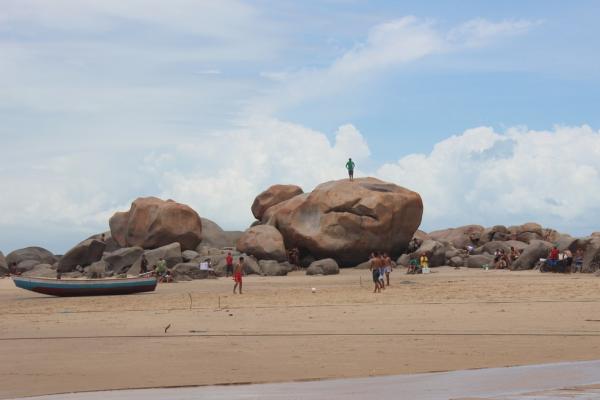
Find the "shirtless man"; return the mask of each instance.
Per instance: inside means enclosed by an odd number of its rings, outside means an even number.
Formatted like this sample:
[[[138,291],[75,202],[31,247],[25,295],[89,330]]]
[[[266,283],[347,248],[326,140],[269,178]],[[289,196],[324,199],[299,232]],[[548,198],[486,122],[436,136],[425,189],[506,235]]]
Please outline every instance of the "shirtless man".
[[[235,294],[239,284],[239,294],[242,294],[242,278],[244,262],[244,258],[240,257],[238,262],[236,265],[233,273],[233,277],[235,284],[233,289],[233,293]]]
[[[369,268],[372,273],[372,276],[375,287],[373,293],[381,292],[381,289],[379,277],[379,273],[380,261],[379,256],[377,252],[376,251],[370,261],[370,266]]]

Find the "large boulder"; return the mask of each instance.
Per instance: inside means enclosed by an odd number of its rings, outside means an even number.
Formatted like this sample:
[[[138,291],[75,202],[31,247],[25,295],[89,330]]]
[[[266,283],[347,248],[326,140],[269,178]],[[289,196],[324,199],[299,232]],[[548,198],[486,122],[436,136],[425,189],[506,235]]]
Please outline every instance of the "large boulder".
[[[239,231],[226,231],[214,222],[205,218],[201,218],[202,226],[202,242],[197,246],[217,248],[234,247],[238,239],[242,236],[243,232]]]
[[[104,253],[102,259],[107,262],[108,269],[112,271],[117,274],[122,273],[126,271],[139,259],[140,259],[144,251],[141,247],[128,247],[122,248],[109,253]]]
[[[176,265],[172,268],[172,274],[175,281],[184,281],[194,279],[206,279],[214,276],[209,273],[209,271],[203,270],[200,269],[198,263],[191,263],[180,263]]]
[[[133,203],[129,211],[115,213],[109,222],[112,236],[121,247],[128,247],[137,246],[147,249],[158,248],[176,242],[180,244],[183,250],[195,249],[202,239],[202,225],[201,220],[197,213],[188,206],[171,200],[164,201],[155,197],[137,198]]]
[[[94,239],[104,241],[106,246],[105,247],[105,252],[112,252],[119,249],[121,247],[112,236],[110,231],[107,231],[100,233],[92,235],[93,236],[88,237],[88,239]]]
[[[154,249],[144,251],[143,254],[145,255],[148,262],[148,270],[151,270],[162,257],[167,263],[167,267],[170,268],[182,262],[182,255],[180,243],[172,243],[167,245]],[[139,257],[127,272],[130,275],[138,275],[141,271],[141,257]]]
[[[580,247],[584,252],[584,256],[582,272],[596,272],[600,267],[600,237],[596,236],[591,236],[584,241]]]
[[[509,230],[513,238],[519,241],[530,243],[534,240],[544,240],[544,232],[542,226],[539,224],[531,222],[516,226],[510,227]]]
[[[477,247],[479,244],[485,229],[483,226],[477,225],[468,225],[456,228],[452,228],[430,232],[429,235],[433,240],[442,241],[446,241],[456,248],[463,249],[470,245]]]
[[[34,260],[25,260],[18,263],[15,267],[13,264],[12,269],[12,273],[22,274],[26,272],[33,270],[37,265],[41,265],[38,261]]]
[[[74,270],[78,265],[83,267],[92,264],[92,263],[101,259],[106,245],[102,241],[94,239],[89,239],[80,243],[67,252],[64,256],[62,256],[58,263],[58,272],[69,272]]]
[[[269,208],[263,217],[263,221],[276,227],[282,234],[287,248],[297,247],[302,255],[307,253],[317,258],[332,258],[344,266],[353,266],[368,259],[369,254],[373,251],[383,251],[395,257],[402,253],[420,224],[423,211],[423,204],[419,194],[396,185],[373,178],[360,178],[353,181],[347,179],[327,182],[318,186],[308,195],[302,194]]]
[[[8,266],[8,264],[5,258],[3,253],[0,250],[0,276],[3,276],[8,275],[9,271]]]
[[[493,261],[494,257],[490,255],[486,254],[481,254],[479,255],[470,255],[463,261],[463,265],[470,268],[480,268],[486,265],[491,268],[493,268]]]
[[[182,252],[182,258],[184,262],[188,262],[199,258],[200,256],[198,252],[191,250],[186,250]]]
[[[57,259],[51,252],[43,248],[39,247],[27,247],[21,249],[15,250],[10,253],[6,255],[6,261],[9,267],[16,265],[24,261],[28,260],[32,260],[37,261],[38,264],[46,263],[51,265],[55,263]]]
[[[474,250],[474,254],[481,254],[485,253],[490,254],[494,254],[496,250],[503,250],[507,255],[510,254],[510,245],[508,245],[506,241],[492,241],[486,243],[482,246]]]
[[[267,276],[283,276],[288,274],[293,268],[293,266],[287,262],[281,263],[275,260],[259,260],[258,263],[260,267],[262,275]]]
[[[236,247],[238,251],[255,256],[258,259],[268,259],[280,261],[285,261],[287,258],[283,237],[279,231],[275,227],[268,225],[258,225],[247,229],[238,241]]]
[[[36,277],[51,278],[55,278],[57,274],[56,270],[54,269],[52,265],[48,264],[39,264],[31,269],[22,273],[21,275],[27,277]]]
[[[490,228],[487,228],[482,232],[479,244],[484,244],[488,242],[495,241],[506,241],[511,239],[511,234],[507,227],[501,225],[497,225]]]
[[[552,243],[540,240],[532,240],[529,244],[523,251],[519,258],[511,264],[510,269],[515,270],[521,270],[532,269],[539,260],[541,258],[546,258],[548,255],[552,247]]]
[[[303,191],[299,186],[293,185],[282,185],[278,184],[270,187],[258,195],[255,199],[252,205],[251,210],[257,220],[261,220],[266,210],[273,206],[303,193]]]
[[[330,275],[339,274],[339,267],[336,261],[330,257],[326,259],[318,260],[310,264],[306,271],[306,275]]]
[[[85,268],[85,276],[91,279],[104,278],[109,268],[108,262],[104,260],[100,260],[91,264],[89,267]]]

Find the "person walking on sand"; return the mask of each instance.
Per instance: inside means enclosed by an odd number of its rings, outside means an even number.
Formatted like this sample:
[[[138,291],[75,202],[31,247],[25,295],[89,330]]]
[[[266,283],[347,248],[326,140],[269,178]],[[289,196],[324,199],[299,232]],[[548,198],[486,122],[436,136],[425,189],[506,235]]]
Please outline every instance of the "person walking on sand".
[[[242,294],[242,279],[244,262],[244,258],[240,257],[238,262],[235,267],[233,274],[233,278],[235,283],[233,290],[234,295],[239,285],[239,294]]]
[[[351,160],[353,159],[349,158],[347,164],[346,162],[346,166],[348,173],[350,182],[351,181],[353,181],[353,174],[355,166],[355,163]]]
[[[233,257],[231,254],[231,252],[228,252],[226,258],[226,277],[232,276],[233,274]]]
[[[374,252],[372,259],[371,257],[369,268],[372,273],[372,276],[374,284],[375,285],[373,293],[381,292],[380,282],[379,277],[379,260],[378,253]]]
[[[385,289],[385,258],[383,253],[379,253],[379,258],[378,256],[379,264],[379,281],[380,287],[381,289]]]
[[[390,285],[390,274],[392,270],[392,261],[390,257],[385,253],[384,254],[385,276],[387,283],[388,288]]]

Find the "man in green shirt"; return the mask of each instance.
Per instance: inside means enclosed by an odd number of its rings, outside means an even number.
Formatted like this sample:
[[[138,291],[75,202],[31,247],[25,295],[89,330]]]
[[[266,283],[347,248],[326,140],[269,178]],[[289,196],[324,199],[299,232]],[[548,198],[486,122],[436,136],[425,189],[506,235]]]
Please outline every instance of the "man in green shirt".
[[[166,261],[162,258],[160,258],[158,262],[156,264],[156,269],[155,269],[157,277],[158,277],[159,281],[162,281],[163,277],[166,275],[167,271],[167,265]]]
[[[355,165],[355,164],[350,157],[347,162],[346,164],[346,168],[347,168],[350,181],[353,181],[353,173]]]

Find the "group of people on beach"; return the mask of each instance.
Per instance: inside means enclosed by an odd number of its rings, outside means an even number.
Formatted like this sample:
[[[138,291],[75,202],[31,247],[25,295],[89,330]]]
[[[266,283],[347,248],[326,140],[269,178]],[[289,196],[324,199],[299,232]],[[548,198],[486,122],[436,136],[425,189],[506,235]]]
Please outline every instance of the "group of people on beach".
[[[549,271],[550,272],[558,272],[571,273],[582,272],[583,268],[584,254],[581,248],[577,249],[575,255],[568,249],[561,252],[557,246],[553,246],[548,255],[541,270],[543,272]]]
[[[374,293],[381,292],[385,287],[390,285],[390,274],[393,268],[393,263],[390,257],[385,253],[375,252],[371,254],[369,262],[369,268],[372,273],[373,281],[375,285]]]

